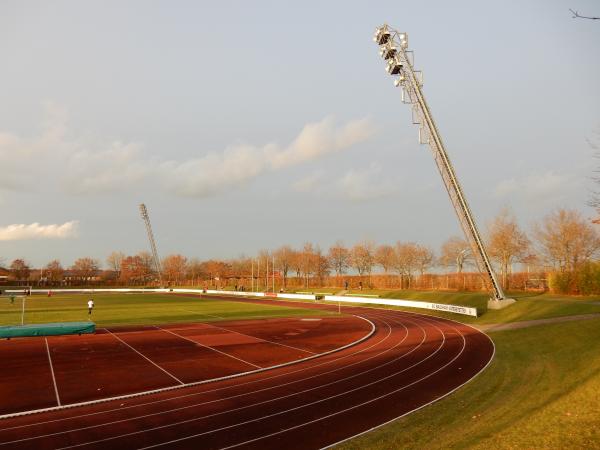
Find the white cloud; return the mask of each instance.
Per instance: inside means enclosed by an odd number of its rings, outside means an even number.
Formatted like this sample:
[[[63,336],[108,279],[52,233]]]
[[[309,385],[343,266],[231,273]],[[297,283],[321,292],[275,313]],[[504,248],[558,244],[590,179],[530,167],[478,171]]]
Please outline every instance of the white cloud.
[[[307,124],[293,141],[287,147],[282,148],[275,144],[268,144],[262,147],[247,145],[239,145],[228,148],[223,153],[211,153],[203,157],[181,163],[171,162],[163,164],[160,174],[171,191],[182,196],[204,197],[242,184],[266,172],[279,170],[304,163],[324,156],[330,153],[341,151],[367,139],[374,133],[374,128],[369,120],[365,119],[352,121],[340,127],[336,127],[333,118],[328,117],[319,122]]]
[[[317,122],[307,124],[288,146],[282,147],[272,143],[262,146],[240,144],[231,146],[219,152],[213,152],[184,161],[168,160],[148,156],[140,143],[125,143],[117,141],[102,145],[83,139],[75,139],[69,136],[66,111],[52,104],[45,104],[46,117],[41,134],[33,138],[25,138],[9,133],[0,133],[0,167],[4,168],[0,181],[0,190],[33,190],[57,186],[68,193],[80,195],[121,191],[146,183],[165,188],[177,196],[206,197],[239,186],[265,173],[276,171],[317,159],[334,152],[339,152],[367,139],[374,134],[374,127],[369,119],[353,120],[337,127],[332,116]]]
[[[240,145],[228,148],[222,153],[210,153],[204,157],[190,160],[182,163],[176,162],[169,162],[162,164],[159,174],[169,191],[181,196],[194,197],[206,197],[242,184],[256,177],[268,169],[267,162],[264,155],[264,151],[256,147],[245,145]]]
[[[374,132],[374,127],[368,119],[354,120],[341,127],[336,128],[332,117],[328,117],[319,122],[307,124],[293,142],[285,149],[279,150],[275,147],[265,149],[269,162],[273,169],[294,165],[307,161],[313,160],[325,154],[345,149],[372,136]]]
[[[14,224],[3,227],[0,227],[0,241],[8,241],[34,239],[65,239],[77,236],[78,221],[70,221],[63,224],[58,224],[40,225],[39,223],[25,224]]]
[[[145,161],[141,145],[133,143],[126,144],[117,141],[110,144],[108,148],[100,151],[93,151],[86,148],[78,149],[70,154],[64,167],[61,182],[63,189],[72,194],[95,194],[120,191],[125,187],[141,182],[154,171],[152,163]]]

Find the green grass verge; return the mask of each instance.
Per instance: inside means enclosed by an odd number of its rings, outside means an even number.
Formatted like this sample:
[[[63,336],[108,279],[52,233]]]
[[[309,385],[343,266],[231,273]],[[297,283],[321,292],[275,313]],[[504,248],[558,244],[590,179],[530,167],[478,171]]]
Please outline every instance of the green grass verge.
[[[477,318],[436,311],[411,308],[385,306],[385,308],[417,312],[449,318],[472,324],[489,324],[541,319],[574,315],[600,313],[600,297],[571,297],[546,294],[530,294],[516,293],[512,296],[517,299],[516,303],[501,310],[487,310],[488,295],[484,293],[461,292],[420,291],[400,290],[353,290],[349,293],[356,294],[362,293],[376,295],[381,298],[414,300],[475,307],[481,316]],[[366,304],[363,306],[377,307],[377,305]]]
[[[167,294],[98,294],[92,294],[95,304],[91,318],[98,326],[121,325],[160,324],[179,322],[209,321],[280,317],[326,315],[332,313],[298,308],[291,305],[287,308],[266,303],[262,304],[244,303],[232,301],[202,299],[198,297],[186,297]],[[88,321],[87,304],[90,294],[68,294],[49,297],[33,296],[26,299],[25,323],[41,323],[79,321]],[[18,325],[21,320],[21,300],[17,299],[12,306],[8,298],[0,298],[0,325]]]
[[[600,319],[545,325],[523,329],[489,333],[496,345],[496,355],[490,366],[472,381],[450,396],[370,433],[341,445],[339,449],[431,449],[454,448],[484,449],[495,448],[505,449],[526,448],[600,448]]]

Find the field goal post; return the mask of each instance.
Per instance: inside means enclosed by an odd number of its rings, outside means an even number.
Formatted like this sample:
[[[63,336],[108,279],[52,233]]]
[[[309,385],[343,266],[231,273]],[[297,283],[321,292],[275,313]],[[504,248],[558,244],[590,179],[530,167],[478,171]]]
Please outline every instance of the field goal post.
[[[31,295],[32,290],[32,286],[18,286],[0,285],[0,302],[7,304],[2,307],[8,306],[9,308],[15,306],[15,299],[21,299],[21,305],[20,324],[24,326],[25,306],[26,302],[26,298]]]

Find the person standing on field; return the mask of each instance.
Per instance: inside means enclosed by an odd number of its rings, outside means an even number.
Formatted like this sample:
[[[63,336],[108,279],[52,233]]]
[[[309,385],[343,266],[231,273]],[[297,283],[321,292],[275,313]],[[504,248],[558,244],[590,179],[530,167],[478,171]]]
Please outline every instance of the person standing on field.
[[[90,298],[90,300],[88,302],[88,316],[91,316],[92,311],[94,306],[94,302],[92,298]]]

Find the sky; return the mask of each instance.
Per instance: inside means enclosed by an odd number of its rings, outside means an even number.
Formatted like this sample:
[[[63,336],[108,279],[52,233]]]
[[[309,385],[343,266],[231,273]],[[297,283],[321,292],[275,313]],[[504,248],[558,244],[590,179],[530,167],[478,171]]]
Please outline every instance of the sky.
[[[424,71],[424,94],[481,230],[506,206],[525,229],[559,207],[578,209],[588,218],[595,212],[586,205],[593,187],[594,144],[600,145],[600,21],[573,19],[569,7],[587,16],[600,16],[600,4],[591,0],[454,2],[262,1],[4,1],[0,5],[0,257],[6,265],[18,257],[39,268],[57,257],[66,267],[79,257],[94,257],[103,262],[112,250],[131,254],[150,249],[138,205],[146,203],[161,256],[177,253],[202,259],[239,257],[288,244],[298,247],[309,241],[326,249],[339,239],[350,245],[366,239],[381,243],[412,240],[436,249],[450,236],[462,234],[428,147],[418,144],[417,132],[372,38],[375,28],[384,23],[407,33],[416,68]]]

